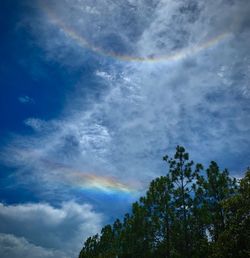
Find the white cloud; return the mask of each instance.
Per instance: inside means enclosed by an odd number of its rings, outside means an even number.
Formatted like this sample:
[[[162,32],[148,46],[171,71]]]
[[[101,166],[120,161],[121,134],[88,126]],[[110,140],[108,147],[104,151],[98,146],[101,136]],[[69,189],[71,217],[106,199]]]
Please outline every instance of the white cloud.
[[[80,205],[74,202],[68,202],[57,208],[53,207],[48,204],[30,204],[8,205],[0,204],[0,250],[1,257],[11,257],[15,258],[28,257],[36,258],[41,257],[64,257],[77,257],[78,254],[82,246],[84,239],[93,234],[97,233],[100,229],[102,222],[102,218],[101,214],[94,212],[91,206],[87,204]]]
[[[26,125],[37,131],[39,131],[43,129],[45,123],[41,119],[31,118],[27,118],[29,119],[25,120],[24,124],[25,122],[25,126]]]
[[[20,103],[25,104],[29,103],[33,104],[34,102],[34,100],[30,97],[26,95],[22,96],[21,95],[18,99]]]

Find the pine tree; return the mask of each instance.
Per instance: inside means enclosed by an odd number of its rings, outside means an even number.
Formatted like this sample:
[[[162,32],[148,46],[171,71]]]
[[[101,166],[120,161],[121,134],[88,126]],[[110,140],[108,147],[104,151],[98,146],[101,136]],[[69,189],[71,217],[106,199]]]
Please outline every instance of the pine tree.
[[[163,177],[163,176],[152,181],[146,195],[146,198],[140,198],[146,207],[148,219],[150,223],[151,244],[153,252],[157,254],[162,257],[165,255],[166,257],[170,257],[172,237],[172,227],[174,219],[174,215],[172,199],[173,191],[173,186],[169,178],[170,177]]]
[[[240,187],[238,193],[223,201],[222,206],[224,210],[225,218],[225,226],[224,230],[218,233],[218,240],[215,245],[214,251],[212,257],[229,258],[245,258],[250,257],[250,199],[250,169],[248,169],[244,178],[240,182]]]
[[[220,232],[225,229],[225,215],[223,207],[222,202],[230,197],[236,191],[237,187],[236,180],[232,180],[229,176],[228,170],[221,172],[216,162],[212,161],[209,167],[206,172],[206,177],[208,178],[204,181],[205,197],[207,202],[208,210],[210,216],[210,220],[209,231],[213,241],[217,241]]]
[[[185,148],[181,146],[177,146],[176,151],[174,158],[169,159],[167,155],[163,158],[169,165],[169,177],[171,182],[174,186],[173,196],[175,209],[178,220],[180,232],[180,236],[179,239],[176,239],[179,244],[180,255],[188,258],[190,257],[192,245],[191,240],[191,229],[190,225],[192,216],[192,207],[193,203],[192,196],[194,188],[193,185],[196,179],[203,167],[199,164],[194,165],[194,161],[189,161],[189,153],[185,152]]]
[[[169,170],[166,176],[162,176],[152,181],[146,194],[133,204],[131,213],[126,213],[122,222],[118,218],[113,225],[107,225],[102,229],[101,234],[90,237],[85,241],[84,246],[80,253],[79,258],[201,258],[243,258],[250,257],[250,170],[248,169],[245,177],[239,183],[230,177],[227,170],[221,171],[214,160],[204,173],[202,165],[189,160],[189,156],[183,147],[178,145],[173,159],[165,155],[163,159],[169,166]]]

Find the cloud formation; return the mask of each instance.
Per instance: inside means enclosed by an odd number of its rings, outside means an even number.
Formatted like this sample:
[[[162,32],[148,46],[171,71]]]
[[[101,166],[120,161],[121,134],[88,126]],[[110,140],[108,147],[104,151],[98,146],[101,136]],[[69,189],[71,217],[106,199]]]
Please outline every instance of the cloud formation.
[[[99,231],[102,223],[103,218],[101,214],[94,212],[91,206],[87,204],[80,205],[72,201],[72,202],[63,203],[61,207],[55,208],[48,204],[44,204],[36,203],[30,204],[8,205],[0,204],[0,253],[1,257],[11,257],[15,258],[28,257],[36,258],[43,257],[53,258],[58,256],[67,258],[70,257],[76,257],[84,240],[89,236]]]
[[[35,117],[28,118],[23,122],[35,132],[31,135],[16,135],[2,150],[0,159],[6,165],[16,168],[15,179],[42,193],[48,194],[51,201],[59,191],[62,198],[70,199],[69,190],[75,187],[76,175],[86,184],[84,177],[88,175],[92,184],[96,183],[96,178],[100,185],[113,185],[129,189],[144,190],[151,179],[166,172],[161,158],[166,152],[170,154],[178,143],[184,145],[195,160],[206,163],[212,160],[217,160],[237,174],[243,171],[250,159],[249,145],[250,125],[250,53],[249,48],[250,28],[250,3],[246,0],[219,0],[215,2],[189,0],[135,1],[100,1],[86,0],[64,1],[42,1],[32,6],[37,8],[36,17],[28,17],[25,22],[31,28],[37,44],[44,49],[46,62],[56,62],[66,69],[83,71],[75,87],[75,92],[70,94],[61,116],[48,121]],[[0,214],[7,222],[8,228],[0,223],[2,230],[1,240],[6,251],[10,245],[38,248],[43,257],[53,257],[54,252],[75,251],[82,242],[83,237],[98,231],[98,225],[102,223],[99,215],[92,211],[90,206],[67,203],[58,209],[46,204],[40,204],[9,206],[0,205]],[[96,208],[102,202],[93,197],[91,205]],[[180,58],[157,58],[163,56],[179,55]],[[86,62],[91,68],[86,75]],[[99,186],[100,196],[106,192]],[[46,237],[37,233],[47,231]],[[124,56],[129,57],[124,62]],[[29,227],[31,220],[33,227]],[[91,80],[85,80],[89,76]]]
[[[24,96],[20,96],[18,99],[20,103],[25,104],[29,103],[33,104],[34,102],[34,100],[28,96],[26,95],[22,95]]]
[[[69,257],[67,255],[59,251],[52,250],[48,250],[39,246],[34,245],[29,242],[24,238],[17,237],[13,235],[0,233],[0,254],[2,258],[7,258],[11,257],[16,258],[20,258],[24,257],[29,258],[54,258],[59,256],[60,257],[65,258]]]
[[[89,50],[93,50],[97,47],[108,55],[111,50],[118,55],[145,56],[159,56],[168,53],[177,53],[185,48],[194,49],[220,35],[228,35],[196,53],[191,52],[180,60],[174,61],[163,61],[151,63],[114,61],[109,64],[101,62],[103,56],[99,56],[99,67],[93,75],[98,86],[95,90],[101,95],[98,99],[82,90],[83,86],[80,78],[76,90],[76,94],[71,95],[66,107],[64,115],[52,121],[43,121],[37,118],[29,118],[25,123],[36,131],[35,136],[17,137],[6,149],[2,158],[7,164],[31,171],[38,181],[43,180],[51,189],[61,184],[62,172],[58,167],[47,169],[49,163],[62,163],[74,170],[86,172],[92,171],[96,175],[113,177],[129,187],[143,188],[150,179],[163,172],[161,157],[166,151],[171,152],[177,143],[185,145],[196,159],[203,162],[213,159],[221,159],[225,162],[233,156],[237,157],[244,151],[246,160],[250,155],[248,151],[250,124],[248,103],[250,98],[249,77],[250,58],[247,39],[250,35],[248,11],[250,7],[248,1],[229,1],[221,0],[211,4],[206,1],[128,1],[124,2],[62,1],[59,6],[54,2],[44,2],[41,11],[41,18],[36,24],[38,42],[47,50],[48,58],[74,66],[81,67]],[[94,46],[89,48],[79,45],[76,39],[68,34],[58,20]],[[65,48],[75,53],[80,58],[72,58]],[[113,48],[112,42],[120,49]]]

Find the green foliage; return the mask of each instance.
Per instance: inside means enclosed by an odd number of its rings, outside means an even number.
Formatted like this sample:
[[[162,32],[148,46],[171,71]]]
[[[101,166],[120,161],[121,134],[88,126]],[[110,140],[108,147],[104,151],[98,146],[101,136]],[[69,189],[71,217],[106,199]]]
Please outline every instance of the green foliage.
[[[244,178],[240,182],[240,187],[238,193],[234,195],[227,199],[224,199],[221,204],[225,214],[225,226],[224,230],[219,232],[218,240],[215,244],[215,249],[216,251],[213,257],[226,258],[235,258],[233,257],[241,258],[250,257],[250,193],[250,170],[248,169]]]
[[[250,241],[250,170],[248,170],[245,177],[238,182],[230,177],[227,169],[221,172],[217,164],[213,160],[205,172],[202,165],[189,160],[189,156],[183,147],[177,146],[174,158],[163,157],[169,168],[167,175],[157,178],[151,182],[146,195],[132,205],[132,213],[125,215],[123,221],[117,219],[113,225],[108,225],[103,228],[100,235],[96,235],[87,239],[78,257],[81,258],[185,258],[231,258],[241,258],[250,257],[249,245]]]

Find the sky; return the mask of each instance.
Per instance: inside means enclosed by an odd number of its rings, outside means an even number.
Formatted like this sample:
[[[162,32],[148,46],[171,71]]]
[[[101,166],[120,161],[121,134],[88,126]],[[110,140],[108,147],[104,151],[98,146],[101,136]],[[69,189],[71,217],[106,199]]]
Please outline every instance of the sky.
[[[150,181],[156,177],[167,173],[167,167],[161,159],[165,154],[173,155],[176,145],[184,146],[193,160],[207,166],[211,160],[217,161],[221,169],[228,168],[231,176],[241,178],[250,163],[250,50],[249,46],[250,32],[250,2],[246,0],[219,0],[215,1],[197,0],[52,0],[1,0],[0,8],[0,155],[0,257],[5,258],[53,258],[57,257],[72,258],[77,256],[86,238],[100,231],[101,227],[130,210],[130,204],[145,192]]]

